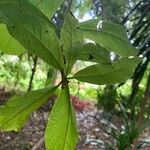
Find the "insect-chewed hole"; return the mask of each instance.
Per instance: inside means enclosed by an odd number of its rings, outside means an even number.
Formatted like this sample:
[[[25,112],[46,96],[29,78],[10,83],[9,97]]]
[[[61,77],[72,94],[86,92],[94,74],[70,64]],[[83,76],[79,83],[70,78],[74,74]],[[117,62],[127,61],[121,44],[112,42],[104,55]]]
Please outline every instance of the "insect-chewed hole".
[[[13,25],[12,28],[15,29],[15,25]]]
[[[91,60],[93,60],[95,58],[90,54],[88,59]]]

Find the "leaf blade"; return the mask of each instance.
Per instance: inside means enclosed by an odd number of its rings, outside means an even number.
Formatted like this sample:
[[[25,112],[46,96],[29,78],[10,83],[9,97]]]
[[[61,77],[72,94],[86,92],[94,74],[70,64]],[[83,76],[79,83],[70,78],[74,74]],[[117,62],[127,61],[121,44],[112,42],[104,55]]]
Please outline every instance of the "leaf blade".
[[[0,51],[1,51],[7,54],[19,55],[23,53],[25,49],[24,49],[20,43],[12,37],[10,35],[7,30],[6,25],[2,24],[0,24]]]
[[[75,149],[75,145],[77,141],[78,135],[77,131],[76,130],[76,125],[75,116],[71,102],[69,96],[69,92],[67,87],[63,88],[65,89],[62,89],[60,94],[53,108],[49,119],[50,119],[47,125],[46,130],[46,136],[45,134],[46,142],[46,149],[49,150],[59,150],[57,149],[66,150]]]
[[[58,1],[54,0],[30,0],[31,4],[32,3],[37,7],[50,19],[52,17],[59,7],[64,1],[65,0],[56,0]]]
[[[80,48],[79,48],[78,52],[79,50],[79,54],[77,58],[78,60],[87,61],[95,62],[100,63],[105,63],[107,64],[111,62],[110,57],[110,52],[105,49],[99,45],[98,44],[88,43],[86,44],[85,44]]]
[[[83,34],[85,38],[92,40],[101,45],[105,48],[110,51],[112,51],[122,56],[133,56],[137,55],[138,51],[139,50],[135,49],[132,45],[131,46],[127,38],[125,31],[122,26],[119,25],[106,22],[102,22],[99,29],[94,25],[98,24],[98,20],[89,20],[91,21],[84,22],[80,24],[80,30]]]
[[[90,66],[76,73],[73,78],[77,79],[78,80],[83,82],[87,82],[89,83],[101,85],[108,84],[112,84],[121,82],[125,81],[131,77],[137,64],[139,63],[140,59],[140,58],[135,57],[137,58],[130,58],[132,59],[127,58],[123,58],[119,60],[114,62],[111,64],[98,64]]]
[[[17,0],[11,1],[13,0],[1,0],[0,3],[0,20],[7,25],[7,28],[10,34],[16,39],[28,50],[43,59],[44,61],[58,69],[62,68],[63,61],[60,48],[60,44],[58,39],[53,28],[53,26],[46,16],[43,15],[40,11],[27,1],[23,0],[19,1]]]
[[[92,30],[100,30],[116,36],[120,38],[122,38],[127,41],[128,41],[127,34],[126,30],[125,29],[122,25],[114,23],[103,21],[96,19],[93,19],[80,23],[80,27],[85,29]]]
[[[29,116],[31,112],[32,112],[38,108],[47,101],[47,100],[55,91],[57,87],[52,87],[54,88],[48,88],[35,91],[30,92],[25,94],[21,96],[13,96],[5,105],[0,107],[0,130],[9,131],[13,131],[11,130],[17,131],[21,129],[25,123]],[[24,100],[23,102],[21,101]]]
[[[66,70],[67,74],[69,73],[72,68],[72,67],[74,64],[79,54],[78,51],[78,47],[80,47],[83,43],[83,39],[82,35],[77,28],[78,27],[78,23],[77,19],[72,16],[73,15],[69,13],[65,18],[65,20],[64,24],[62,28],[61,35],[61,42],[63,46],[63,53],[65,57],[66,63]]]

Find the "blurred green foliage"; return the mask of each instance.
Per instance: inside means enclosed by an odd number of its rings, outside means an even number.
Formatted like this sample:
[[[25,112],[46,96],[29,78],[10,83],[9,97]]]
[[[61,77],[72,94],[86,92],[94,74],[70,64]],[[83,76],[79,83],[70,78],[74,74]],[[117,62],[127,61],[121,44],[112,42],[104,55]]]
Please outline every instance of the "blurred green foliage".
[[[29,82],[31,74],[31,70],[33,63],[30,59],[27,54],[22,55],[21,57],[10,55],[2,54],[0,57],[0,80],[1,84],[0,86],[4,86],[9,90],[14,89],[12,90],[26,91],[29,85]],[[44,87],[45,87],[46,81],[46,76],[47,68],[48,68],[46,64],[40,60],[39,59],[36,72],[33,83],[33,89],[38,89]]]
[[[115,108],[116,101],[117,95],[117,91],[115,86],[113,85],[109,85],[105,86],[105,87],[101,93],[99,92],[101,91],[97,90],[97,94],[98,104],[97,103],[98,108],[99,108],[103,107],[105,111],[109,111],[109,112],[114,110]]]

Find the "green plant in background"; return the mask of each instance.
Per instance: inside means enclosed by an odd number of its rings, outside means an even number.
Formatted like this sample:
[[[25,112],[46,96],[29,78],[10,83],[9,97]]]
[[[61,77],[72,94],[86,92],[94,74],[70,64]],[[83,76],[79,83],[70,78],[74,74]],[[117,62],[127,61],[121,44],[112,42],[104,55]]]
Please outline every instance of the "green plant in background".
[[[25,53],[19,57],[15,55],[8,55],[3,53],[0,57],[0,80],[1,86],[5,86],[7,90],[24,91],[26,91],[29,86],[29,80],[31,76],[34,64],[32,60],[33,59],[28,59],[28,53]],[[48,65],[42,61],[40,59],[37,64],[36,71],[34,78],[34,82],[32,84],[33,89],[37,89],[45,87],[46,78],[47,78],[45,73],[48,69]]]
[[[101,94],[99,90],[97,91],[98,107],[99,108],[102,106],[103,107],[105,111],[110,111],[108,112],[113,111],[114,111],[116,102],[117,95],[117,91],[115,86],[113,85],[107,85],[104,89],[104,90]]]
[[[49,119],[46,129],[45,134],[46,150],[74,150],[78,139],[78,133],[76,127],[75,113],[70,100],[69,82],[74,79],[84,82],[101,85],[106,84],[112,84],[124,81],[131,77],[137,64],[139,63],[140,58],[136,57],[137,51],[134,47],[129,44],[125,30],[120,25],[104,22],[99,23],[99,20],[91,20],[81,23],[80,24],[69,11],[65,14],[63,27],[59,29],[49,20],[64,0],[45,0],[41,1],[31,0],[0,0],[0,23],[1,31],[5,37],[11,41],[11,45],[6,44],[6,46],[0,43],[0,48],[4,53],[19,54],[25,49],[44,60],[48,64],[54,67],[55,69],[60,71],[61,77],[61,82],[56,86],[29,92],[22,95],[12,97],[5,105],[0,107],[0,130],[5,131],[17,131],[21,129],[31,113],[45,103],[49,97],[55,93],[57,89],[61,86],[61,89],[51,113]],[[71,76],[69,74],[73,66],[77,60],[90,61],[94,62],[94,64],[83,69]],[[121,59],[111,62],[108,55],[111,50],[120,56]],[[84,43],[84,39],[94,40],[95,44]],[[17,48],[21,49],[19,52]],[[132,58],[128,57],[132,56]]]
[[[116,146],[118,150],[127,149],[131,149],[135,139],[138,138],[140,133],[141,133],[142,127],[140,128],[138,128],[135,120],[131,120],[126,111],[126,110],[121,103],[117,102],[119,107],[122,114],[123,122],[124,122],[124,126],[123,126],[121,131],[115,130],[117,129],[112,129],[112,133],[111,134],[116,140]]]
[[[119,131],[118,128],[110,127],[111,128],[110,133],[111,136],[115,139],[116,143],[115,148],[112,146],[108,144],[106,144],[110,149],[115,150],[117,147],[117,150],[126,150],[143,149],[143,147],[149,147],[149,145],[150,143],[144,139],[140,141],[137,141],[136,138],[137,140],[144,129],[149,123],[147,125],[146,121],[142,124],[138,125],[138,121],[136,117],[137,117],[136,114],[134,120],[131,118],[130,117],[126,110],[126,108],[119,102],[117,102],[118,105],[120,109],[122,115],[123,125],[121,129]],[[136,143],[134,142],[136,141]]]

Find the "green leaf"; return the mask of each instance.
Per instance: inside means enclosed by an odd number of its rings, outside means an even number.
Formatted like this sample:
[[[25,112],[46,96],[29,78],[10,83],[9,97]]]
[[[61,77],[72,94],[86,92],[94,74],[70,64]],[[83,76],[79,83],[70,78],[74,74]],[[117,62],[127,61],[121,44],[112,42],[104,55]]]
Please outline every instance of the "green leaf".
[[[0,21],[1,21],[6,24],[9,32],[12,36],[16,39],[28,50],[43,59],[44,61],[58,69],[60,69],[63,63],[63,61],[61,53],[59,41],[53,29],[52,30],[53,26],[46,16],[43,15],[40,11],[27,1],[25,0],[1,0],[0,3]]]
[[[73,78],[77,79],[77,80],[94,84],[102,85],[107,84],[112,84],[121,82],[125,81],[130,78],[133,74],[136,66],[139,62],[141,59],[137,57],[133,58],[121,58],[120,60],[112,62],[112,64],[98,64],[90,66],[76,73]]]
[[[77,141],[78,137],[76,126],[75,114],[70,100],[68,87],[64,87],[66,88],[62,89],[60,94],[54,106],[50,115],[49,121],[47,125],[46,132],[46,137],[45,135],[46,141],[46,149],[49,150],[73,150],[75,149],[75,145]]]
[[[6,131],[10,131],[12,130],[17,131],[21,129],[25,123],[28,118],[30,114],[46,102],[51,95],[53,95],[57,87],[52,87],[54,88],[48,88],[35,91],[30,92],[20,96],[13,96],[5,105],[0,107],[0,130]]]
[[[127,41],[128,41],[127,34],[126,30],[125,29],[122,25],[117,24],[104,21],[101,21],[97,19],[93,19],[89,20],[85,22],[80,23],[80,27],[83,28],[85,28],[91,30],[97,30],[95,29],[99,30],[98,29],[108,33],[116,36],[120,38],[122,38]]]
[[[78,59],[84,61],[88,61],[100,63],[107,63],[107,64],[111,62],[110,57],[110,52],[100,46],[101,45],[90,43],[86,43],[88,44],[84,44],[78,51],[79,51]]]
[[[116,36],[116,37],[121,38],[126,41],[129,42],[127,35],[127,33],[124,27],[118,24],[106,22],[102,22],[99,26],[100,31],[102,28],[102,32],[103,31]]]
[[[2,24],[0,24],[0,51],[8,54],[19,55],[23,53],[25,49],[24,49],[20,43],[11,36],[10,35],[7,30],[6,25]]]
[[[65,0],[28,0],[35,5],[37,7],[50,19],[52,17],[59,7],[64,1]]]
[[[104,22],[100,22],[97,28],[96,24],[96,20],[89,20],[91,21],[84,22],[80,24],[80,32],[81,30],[85,38],[92,40],[101,45],[105,48],[110,51],[113,51],[118,54],[124,56],[134,56],[137,54],[138,50],[136,49],[131,45],[130,44],[127,38],[125,31],[122,26],[116,24]],[[98,20],[97,23],[98,25]]]
[[[97,29],[98,23],[101,21],[98,19],[91,19],[84,22],[81,22],[79,25],[80,28],[83,28],[93,30]]]
[[[83,37],[80,31],[77,29],[78,25],[78,21],[69,13],[65,18],[65,20],[64,24],[62,28],[61,35],[61,40],[63,47],[63,52],[65,57],[66,63],[66,70],[67,74],[69,73],[79,54],[78,53],[78,47],[80,47],[83,43]]]

